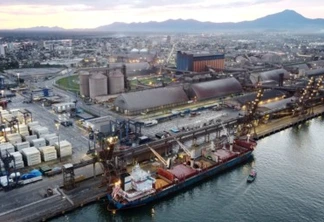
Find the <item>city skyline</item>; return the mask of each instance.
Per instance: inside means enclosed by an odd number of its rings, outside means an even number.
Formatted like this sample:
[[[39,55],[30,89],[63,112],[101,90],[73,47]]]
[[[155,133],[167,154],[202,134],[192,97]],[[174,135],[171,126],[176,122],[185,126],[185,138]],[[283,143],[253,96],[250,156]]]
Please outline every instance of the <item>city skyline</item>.
[[[14,2],[11,0],[2,0],[0,3],[0,29],[5,29],[26,28],[40,26],[56,26],[68,29],[77,28],[92,28],[117,22],[124,22],[128,23],[133,22],[164,21],[170,19],[194,19],[200,21],[223,22],[236,22],[252,20],[288,9],[294,10],[299,13],[308,18],[324,18],[322,12],[324,8],[320,0],[310,0],[309,1],[299,0],[220,0],[216,2],[211,0],[195,1],[189,0],[184,3],[178,0],[153,1],[143,0],[137,0],[133,1],[125,0],[121,0],[113,2],[102,0],[94,0],[90,2],[85,0],[72,0],[68,2],[61,0],[53,1],[31,0],[18,0]]]

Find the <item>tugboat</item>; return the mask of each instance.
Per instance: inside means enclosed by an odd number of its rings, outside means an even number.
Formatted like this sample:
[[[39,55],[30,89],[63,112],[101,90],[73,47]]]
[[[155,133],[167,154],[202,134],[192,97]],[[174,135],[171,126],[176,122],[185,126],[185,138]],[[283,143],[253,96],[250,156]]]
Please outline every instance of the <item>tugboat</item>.
[[[249,174],[248,179],[247,177],[247,182],[250,183],[254,181],[256,177],[257,173],[254,169],[252,169]]]

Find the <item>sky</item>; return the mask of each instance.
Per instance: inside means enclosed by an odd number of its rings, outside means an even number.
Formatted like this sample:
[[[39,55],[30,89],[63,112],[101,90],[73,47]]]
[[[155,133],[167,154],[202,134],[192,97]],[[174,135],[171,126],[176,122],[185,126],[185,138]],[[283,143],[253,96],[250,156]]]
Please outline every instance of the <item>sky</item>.
[[[323,0],[131,0],[29,0],[0,0],[0,29],[6,29],[25,28],[39,26],[57,26],[68,29],[75,28],[92,28],[117,22],[124,22],[128,23],[133,22],[162,21],[170,19],[195,19],[200,21],[223,22],[236,22],[256,19],[266,15],[276,13],[288,9],[294,10],[299,13],[308,18],[324,18],[324,7]]]

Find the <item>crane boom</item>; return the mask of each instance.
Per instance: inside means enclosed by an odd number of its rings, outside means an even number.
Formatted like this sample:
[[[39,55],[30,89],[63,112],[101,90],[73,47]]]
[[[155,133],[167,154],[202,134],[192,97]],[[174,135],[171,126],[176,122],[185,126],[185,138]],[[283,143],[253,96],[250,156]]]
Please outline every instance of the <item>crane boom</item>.
[[[180,142],[178,138],[174,137],[174,139],[184,151],[187,155],[191,157],[191,152],[190,151],[184,144]]]
[[[167,65],[172,55],[174,50],[177,43],[174,43],[172,46],[171,50],[167,58],[163,64],[161,65],[160,70],[160,74],[162,74],[162,68]]]
[[[166,166],[168,166],[168,163],[167,162],[161,155],[148,145],[146,143],[147,146],[152,152],[160,161],[161,162]]]

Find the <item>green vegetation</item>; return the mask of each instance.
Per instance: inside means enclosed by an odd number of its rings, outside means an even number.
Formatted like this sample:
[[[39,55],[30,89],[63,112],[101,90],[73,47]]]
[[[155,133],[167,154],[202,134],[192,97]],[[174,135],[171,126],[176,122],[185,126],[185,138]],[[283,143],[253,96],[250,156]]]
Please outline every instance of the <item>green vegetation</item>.
[[[169,77],[165,77],[164,79],[161,75],[161,77],[151,77],[141,78],[130,80],[130,85],[132,89],[135,89],[137,84],[151,85],[154,86],[152,85],[160,84],[163,78],[164,83],[168,84],[169,83],[173,80]]]
[[[57,85],[66,90],[77,92],[79,92],[79,82],[78,75],[74,75],[74,76],[65,77],[58,80],[56,82]]]

